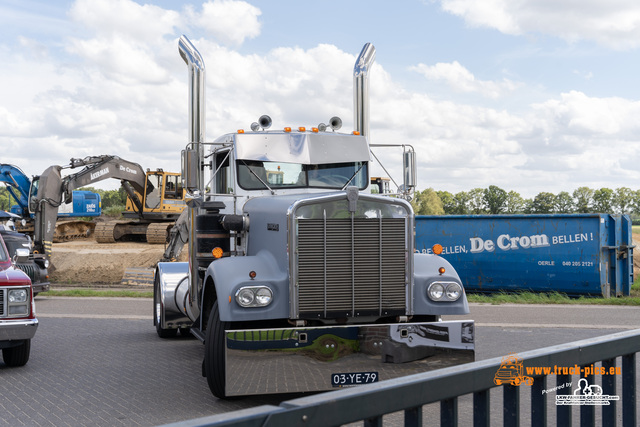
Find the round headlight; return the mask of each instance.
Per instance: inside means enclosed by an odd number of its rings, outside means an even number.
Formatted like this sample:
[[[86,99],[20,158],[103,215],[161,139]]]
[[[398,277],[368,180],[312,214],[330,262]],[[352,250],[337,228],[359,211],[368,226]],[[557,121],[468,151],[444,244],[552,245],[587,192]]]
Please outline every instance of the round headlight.
[[[255,294],[256,303],[262,306],[267,305],[271,302],[272,298],[272,293],[270,289],[265,287],[258,289]]]
[[[248,307],[249,306],[253,303],[254,299],[254,294],[252,290],[247,288],[243,289],[241,289],[238,293],[236,297],[238,304],[244,307]]]
[[[17,303],[26,302],[27,300],[27,290],[25,289],[15,289],[13,290],[9,290],[8,295],[8,299],[10,303]]]
[[[448,285],[446,289],[446,293],[447,299],[452,300],[450,301],[455,301],[460,298],[460,297],[462,293],[462,287],[457,283],[452,283]]]
[[[434,283],[430,285],[428,289],[428,293],[429,297],[433,300],[439,300],[443,297],[444,293],[444,287],[442,284],[438,283]]]

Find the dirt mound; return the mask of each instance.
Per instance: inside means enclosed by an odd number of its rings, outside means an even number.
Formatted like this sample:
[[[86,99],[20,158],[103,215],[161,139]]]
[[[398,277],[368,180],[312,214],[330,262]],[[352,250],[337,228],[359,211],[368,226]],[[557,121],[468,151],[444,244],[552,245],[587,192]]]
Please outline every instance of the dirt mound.
[[[111,285],[120,283],[126,268],[130,267],[153,268],[162,257],[164,250],[164,245],[132,242],[109,244],[98,244],[92,238],[61,243],[53,243],[52,262],[54,270],[51,274],[51,282],[62,285],[69,284],[100,284]],[[186,247],[182,259],[186,260]]]

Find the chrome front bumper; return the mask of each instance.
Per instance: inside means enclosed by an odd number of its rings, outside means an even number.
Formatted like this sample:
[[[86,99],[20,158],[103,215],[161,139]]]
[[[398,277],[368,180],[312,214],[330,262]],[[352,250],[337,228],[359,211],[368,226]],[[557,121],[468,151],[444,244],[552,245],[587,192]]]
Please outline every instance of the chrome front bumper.
[[[24,340],[33,338],[36,332],[38,325],[38,319],[25,319],[16,320],[6,319],[4,320],[0,320],[0,341],[5,341]]]
[[[474,361],[474,322],[470,320],[426,323],[378,324],[368,325],[313,327],[226,331],[226,396],[321,391],[380,381]]]

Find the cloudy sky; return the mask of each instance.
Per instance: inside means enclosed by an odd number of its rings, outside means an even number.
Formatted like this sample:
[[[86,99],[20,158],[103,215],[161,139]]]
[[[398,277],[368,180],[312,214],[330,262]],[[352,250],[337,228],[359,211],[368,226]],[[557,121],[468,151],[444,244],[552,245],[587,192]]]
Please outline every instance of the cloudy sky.
[[[493,185],[531,197],[542,191],[572,191],[579,186],[640,189],[640,3],[635,0],[405,0],[396,2],[369,0],[307,2],[291,0],[266,1],[0,0],[0,142],[3,152],[0,162],[18,165],[29,175],[39,174],[50,164],[68,164],[70,158],[109,153],[138,162],[144,167],[179,171],[179,153],[187,141],[187,69],[176,48],[179,35],[186,34],[203,55],[207,68],[207,140],[248,126],[262,114],[270,114],[274,128],[318,125],[336,114],[344,120],[343,131],[353,129],[352,72],[355,59],[366,41],[375,45],[378,54],[371,75],[371,141],[375,143],[408,143],[418,152],[418,187],[455,192]],[[399,151],[378,152],[395,178],[401,180]],[[102,188],[117,188],[116,181]]]

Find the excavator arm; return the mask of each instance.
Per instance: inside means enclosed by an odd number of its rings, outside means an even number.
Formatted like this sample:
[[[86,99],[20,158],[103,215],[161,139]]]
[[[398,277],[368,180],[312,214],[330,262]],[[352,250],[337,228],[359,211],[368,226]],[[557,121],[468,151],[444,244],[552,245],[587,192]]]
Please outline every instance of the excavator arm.
[[[145,189],[146,176],[144,170],[139,164],[125,160],[113,155],[104,155],[100,156],[91,156],[80,159],[71,159],[70,168],[72,169],[83,166],[85,167],[78,172],[65,177],[63,184],[63,191],[66,198],[70,197],[73,190],[77,188],[86,186],[105,179],[112,178],[127,182],[138,193],[143,194]]]
[[[73,189],[83,187],[110,178],[119,179],[131,197],[138,210],[139,215],[142,215],[143,206],[141,201],[136,197],[134,191],[144,195],[146,179],[145,172],[139,164],[124,160],[114,155],[103,155],[86,157],[82,159],[71,159],[69,166],[49,166],[39,178],[34,178],[34,182],[37,181],[37,195],[29,201],[31,211],[35,213],[34,236],[35,249],[46,254],[50,258],[52,241],[55,230],[55,225],[58,213],[58,208],[63,201],[68,202],[72,200]],[[65,177],[61,177],[61,170],[65,168],[76,168],[85,166],[80,171]]]
[[[8,191],[18,204],[22,211],[22,217],[28,217],[28,199],[31,182],[21,169],[13,165],[7,164],[0,164],[0,182],[5,183]]]
[[[51,247],[57,219],[58,209],[62,202],[62,187],[61,166],[54,165],[49,167],[38,177],[34,177],[34,189],[37,188],[37,192],[35,196],[32,195],[29,201],[29,210],[34,213],[34,252],[45,253],[49,259],[51,255]]]

